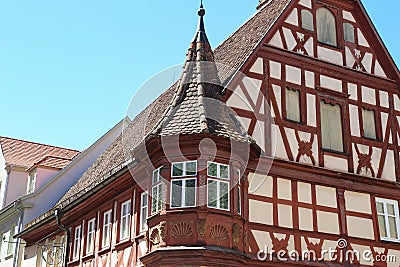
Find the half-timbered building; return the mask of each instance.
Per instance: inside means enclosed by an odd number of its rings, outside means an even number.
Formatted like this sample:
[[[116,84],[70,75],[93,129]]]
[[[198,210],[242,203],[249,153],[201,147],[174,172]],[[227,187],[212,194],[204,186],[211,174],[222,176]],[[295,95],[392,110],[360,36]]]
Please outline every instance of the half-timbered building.
[[[21,235],[30,249],[38,252],[28,263],[44,266],[50,262],[57,266],[122,266],[346,266],[400,266],[400,227],[399,208],[400,194],[399,141],[400,125],[399,72],[367,14],[360,0],[261,0],[256,13],[216,49],[212,51],[206,35],[203,18],[206,13],[201,6],[198,30],[189,48],[181,79],[137,116],[124,132],[51,210],[26,226]],[[53,243],[52,250],[42,250]]]

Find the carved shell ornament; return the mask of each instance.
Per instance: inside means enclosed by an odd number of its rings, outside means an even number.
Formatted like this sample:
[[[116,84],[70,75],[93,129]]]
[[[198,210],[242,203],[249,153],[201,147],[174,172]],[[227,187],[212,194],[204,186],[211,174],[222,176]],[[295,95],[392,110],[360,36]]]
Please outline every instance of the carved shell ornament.
[[[193,233],[192,224],[187,222],[177,222],[179,223],[175,223],[171,226],[170,235],[175,238],[179,238],[184,239],[188,238],[193,235]]]
[[[154,228],[153,228],[150,234],[150,239],[151,243],[155,244],[153,245],[158,245],[160,242],[160,233],[158,228],[156,227]]]
[[[210,238],[218,242],[219,243],[224,240],[225,240],[229,238],[229,234],[227,229],[225,226],[217,224],[218,225],[215,225],[211,228],[209,236]]]

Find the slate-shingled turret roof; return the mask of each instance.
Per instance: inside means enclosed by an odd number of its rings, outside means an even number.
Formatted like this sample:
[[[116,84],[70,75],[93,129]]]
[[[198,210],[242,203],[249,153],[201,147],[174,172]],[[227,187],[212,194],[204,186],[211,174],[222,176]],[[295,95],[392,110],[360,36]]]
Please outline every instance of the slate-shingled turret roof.
[[[291,0],[275,0],[264,6],[219,46],[213,52],[215,62],[230,67],[225,69],[219,69],[219,78],[224,86],[234,74],[235,70],[239,70],[268,32],[273,24],[283,12]],[[67,192],[59,201],[54,208],[64,208],[109,178],[116,170],[121,168],[125,164],[124,147],[122,135],[117,138],[97,160]],[[134,147],[140,144],[147,135],[154,129],[166,111],[175,95],[176,84],[168,89],[140,113],[124,131],[124,139],[129,139],[129,146]],[[36,220],[26,226],[28,228],[48,216],[53,216],[54,211],[52,210],[41,216]]]
[[[152,132],[150,136],[159,135],[164,136],[206,133],[228,138],[238,141],[247,142],[251,141],[244,129],[236,119],[233,113],[225,104],[220,101],[222,88],[212,50],[205,31],[204,20],[205,11],[202,4],[198,12],[199,18],[198,28],[195,35],[189,47],[182,74],[177,87],[175,95],[165,114]]]

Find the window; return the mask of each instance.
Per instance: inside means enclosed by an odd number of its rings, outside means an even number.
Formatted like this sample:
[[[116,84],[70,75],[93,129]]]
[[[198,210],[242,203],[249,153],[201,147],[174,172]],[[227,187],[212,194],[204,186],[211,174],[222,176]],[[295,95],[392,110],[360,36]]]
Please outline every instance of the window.
[[[90,254],[94,252],[95,231],[95,220],[94,218],[88,221],[87,234],[86,250],[86,254]]]
[[[382,240],[393,241],[400,241],[400,237],[399,236],[400,232],[399,223],[399,214],[398,205],[397,201],[377,198],[376,201],[377,212],[380,236]]]
[[[286,87],[286,119],[292,121],[297,122],[301,122],[300,107],[300,91],[298,90],[294,90],[288,87]]]
[[[229,192],[230,190],[229,185],[230,185],[229,181],[225,181],[230,179],[229,170],[229,166],[223,164],[212,162],[208,162],[208,176],[214,177],[219,179],[208,178],[207,185],[208,199],[207,204],[208,202],[208,207],[215,208],[223,210],[229,210]]]
[[[27,194],[33,193],[35,189],[36,179],[36,171],[33,171],[29,174],[28,179],[27,190]]]
[[[120,240],[124,240],[130,237],[130,233],[131,213],[131,200],[128,200],[121,205],[121,211],[120,230]]]
[[[242,207],[241,200],[242,202],[241,197],[241,188],[242,187],[238,186],[238,192],[237,190],[238,194],[237,196],[238,206],[238,214],[241,215],[242,211]]]
[[[344,23],[343,25],[344,33],[344,40],[348,42],[355,43],[355,37],[354,26],[352,24],[348,23]]]
[[[171,208],[180,208],[195,207],[196,205],[196,179],[176,179],[171,181],[172,186],[171,193]]]
[[[302,24],[302,28],[308,30],[312,31],[314,30],[313,21],[313,16],[311,12],[307,10],[303,9],[302,11],[301,9],[301,16]]]
[[[110,246],[111,238],[111,231],[112,225],[111,216],[112,210],[109,210],[103,214],[103,222],[102,241],[102,248],[108,247]]]
[[[321,117],[321,124],[322,144],[322,148],[325,149],[341,152],[343,152],[343,145],[342,126],[341,109],[339,105],[337,104],[334,105],[325,103],[325,101],[321,99],[320,103]]]
[[[7,255],[12,255],[14,251],[15,247],[15,245],[16,239],[15,241],[14,236],[16,233],[16,225],[14,224],[12,224],[9,233],[7,249]]]
[[[153,176],[152,183],[153,181],[152,193],[152,204],[151,213],[152,215],[157,213],[163,209],[163,203],[164,205],[163,196],[162,185],[160,173],[160,168],[153,171]]]
[[[74,239],[74,244],[72,257],[74,261],[75,260],[79,258],[80,249],[81,231],[81,227],[80,225],[76,227],[75,226]]]
[[[3,241],[4,235],[1,231],[0,234],[0,256],[1,258],[2,246],[4,242]]]
[[[376,134],[375,115],[375,111],[364,108],[362,108],[362,117],[363,125],[364,137],[374,139],[376,139]]]
[[[176,177],[193,176],[197,175],[197,162],[195,161],[189,161],[187,162],[173,163],[172,166],[172,177]]]
[[[318,41],[319,41],[326,44],[334,46],[337,46],[336,24],[335,16],[333,14],[329,9],[323,7],[318,9],[316,14],[317,26],[317,37]]]
[[[147,230],[147,226],[148,208],[148,194],[147,192],[143,192],[141,196],[141,201],[140,226],[140,232],[145,231]]]

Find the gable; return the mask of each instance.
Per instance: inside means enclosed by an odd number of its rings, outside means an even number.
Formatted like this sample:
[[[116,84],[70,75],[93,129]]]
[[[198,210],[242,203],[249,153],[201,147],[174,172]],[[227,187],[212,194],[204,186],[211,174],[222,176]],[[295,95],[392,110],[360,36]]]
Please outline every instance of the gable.
[[[325,0],[324,2],[309,0],[296,0],[292,4],[285,12],[277,23],[267,37],[265,44],[309,57],[317,58],[323,61],[380,77],[387,78],[398,81],[399,79],[399,73],[393,61],[371,22],[362,5],[359,1],[335,1]],[[328,35],[330,34],[325,32],[334,27],[332,35],[328,36],[329,40],[323,40],[324,34]],[[328,23],[332,14],[333,21]]]

